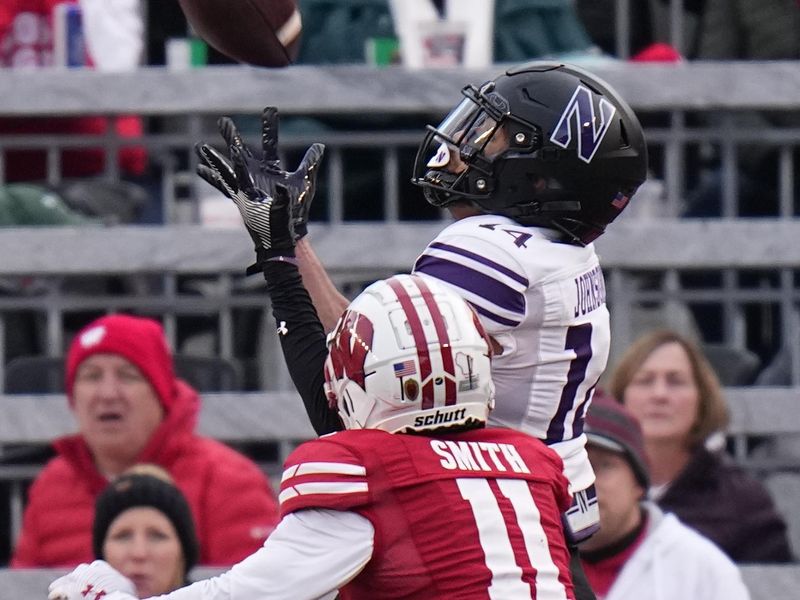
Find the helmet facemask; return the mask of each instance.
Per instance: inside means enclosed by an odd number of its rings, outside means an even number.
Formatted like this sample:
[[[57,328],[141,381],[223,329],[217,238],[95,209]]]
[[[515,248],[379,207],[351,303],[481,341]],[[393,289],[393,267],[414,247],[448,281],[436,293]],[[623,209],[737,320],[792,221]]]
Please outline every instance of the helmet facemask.
[[[509,113],[507,100],[494,90],[494,82],[488,82],[479,89],[474,86],[467,86],[461,91],[465,98],[437,127],[428,126],[426,136],[416,156],[413,183],[423,187],[426,198],[433,206],[444,207],[459,201],[469,201],[478,206],[497,190],[494,177],[499,157],[508,160],[519,154],[529,154],[535,150],[540,140],[537,128],[516,118]]]

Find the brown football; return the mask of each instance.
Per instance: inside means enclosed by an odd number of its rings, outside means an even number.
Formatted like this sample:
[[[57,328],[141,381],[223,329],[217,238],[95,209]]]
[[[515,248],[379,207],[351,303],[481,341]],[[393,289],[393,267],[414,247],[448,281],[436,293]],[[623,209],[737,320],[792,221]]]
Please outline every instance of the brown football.
[[[188,21],[198,36],[217,50],[237,61],[254,65],[269,67],[282,67],[291,64],[297,55],[302,25],[299,11],[295,0],[178,0]]]

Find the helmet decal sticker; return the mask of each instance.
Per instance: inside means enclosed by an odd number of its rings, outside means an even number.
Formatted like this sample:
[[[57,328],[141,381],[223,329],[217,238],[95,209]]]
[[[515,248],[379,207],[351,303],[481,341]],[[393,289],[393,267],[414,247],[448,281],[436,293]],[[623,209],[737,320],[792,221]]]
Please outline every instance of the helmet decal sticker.
[[[433,297],[433,295],[424,280],[420,278],[413,279],[421,293],[433,321],[441,351],[443,367],[446,374],[451,376],[446,378],[445,385],[445,405],[451,405],[456,403],[456,396],[455,373],[454,361],[446,322],[439,307]],[[436,381],[437,385],[441,385],[441,381]]]
[[[562,114],[560,119],[550,139],[555,144],[565,149],[569,146],[573,138],[573,125],[577,126],[577,149],[579,158],[589,164],[601,144],[609,128],[612,119],[616,111],[616,107],[606,99],[601,97],[599,103],[599,122],[592,99],[593,95],[589,88],[579,84]]]
[[[395,279],[389,279],[387,282],[397,297],[406,316],[417,350],[417,356],[420,369],[420,377],[423,383],[422,404],[423,409],[432,408],[434,404],[434,396],[432,383],[429,379],[432,373],[432,366],[427,342],[419,315],[408,293],[400,282]]]
[[[469,391],[477,388],[479,383],[479,376],[473,371],[474,360],[472,356],[461,352],[456,353],[456,363],[463,378],[459,382],[459,392]]]
[[[426,337],[420,315],[410,297],[408,292],[399,281],[390,279],[387,282],[396,295],[407,318],[417,350],[417,355],[422,383],[422,408],[426,409],[434,407],[434,391],[433,382],[430,378],[432,374],[432,363],[428,347],[429,343]],[[422,295],[434,325],[442,356],[443,367],[448,374],[454,375],[454,364],[445,322],[440,310],[434,300],[429,288],[421,278],[416,277],[412,279]],[[454,377],[448,379],[445,388],[446,404],[454,404],[456,400],[456,391]]]
[[[621,192],[619,192],[611,204],[620,211],[623,210],[630,200],[629,196]]]
[[[330,351],[330,357],[334,375],[337,379],[341,379],[345,376],[365,390],[365,375],[364,370],[367,354],[371,349],[373,342],[374,327],[371,321],[359,313],[348,310],[342,319],[333,335]]]
[[[450,161],[450,150],[446,143],[442,142],[439,147],[435,155],[427,162],[427,167],[432,168],[442,168],[447,166]]]
[[[402,394],[403,400],[411,401],[412,402],[416,400],[419,394],[420,389],[419,384],[415,379],[408,379],[403,382],[402,390]]]
[[[410,359],[398,363],[394,363],[393,368],[395,377],[400,378],[410,376],[416,374],[416,369],[414,360]]]

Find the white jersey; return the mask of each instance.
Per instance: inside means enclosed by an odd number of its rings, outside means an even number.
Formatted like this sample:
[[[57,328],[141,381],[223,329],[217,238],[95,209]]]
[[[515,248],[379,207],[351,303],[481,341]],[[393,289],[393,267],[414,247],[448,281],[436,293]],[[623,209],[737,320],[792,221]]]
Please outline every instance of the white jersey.
[[[593,483],[594,475],[584,448],[583,421],[596,385],[606,366],[610,343],[609,313],[606,306],[604,278],[593,245],[583,247],[553,241],[556,232],[543,228],[523,226],[506,217],[494,215],[479,215],[459,220],[444,229],[428,246],[416,261],[414,272],[435,278],[453,287],[474,307],[488,333],[502,345],[503,353],[493,358],[492,372],[497,391],[496,407],[489,417],[492,424],[519,429],[543,440],[561,455],[573,490],[583,490]]]
[[[622,600],[646,598],[650,600],[696,599],[711,600],[750,600],[750,594],[742,579],[740,569],[716,545],[683,523],[674,514],[665,514],[654,504],[648,502],[643,503],[649,515],[646,538],[627,560],[606,595],[604,600]]]

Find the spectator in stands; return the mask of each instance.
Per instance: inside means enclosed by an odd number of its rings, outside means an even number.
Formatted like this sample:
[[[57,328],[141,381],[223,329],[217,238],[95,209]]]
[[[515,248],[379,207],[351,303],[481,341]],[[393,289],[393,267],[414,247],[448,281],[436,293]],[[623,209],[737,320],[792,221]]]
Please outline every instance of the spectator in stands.
[[[667,60],[671,62],[678,57],[695,58],[697,53],[699,31],[706,0],[690,0],[681,3],[681,14],[680,29],[677,33],[672,30],[673,26],[671,0],[647,0],[643,2],[631,2],[625,14],[621,15],[623,24],[627,25],[629,52],[628,57],[618,56],[620,58],[636,58],[644,60]],[[576,10],[593,43],[608,55],[617,56],[618,28],[617,2],[613,0],[576,0]],[[680,49],[670,45],[680,37]]]
[[[73,209],[56,193],[52,190],[40,185],[25,183],[15,183],[17,184],[0,185],[0,227],[55,226],[76,226],[96,224],[96,221]]]
[[[103,559],[134,583],[138,597],[144,598],[168,593],[188,583],[187,576],[199,558],[199,548],[192,513],[185,497],[174,485],[168,473],[156,465],[136,465],[109,484],[97,498],[92,536],[94,556],[98,559]]]
[[[574,598],[560,514],[571,502],[559,457],[536,438],[512,429],[485,427],[494,400],[489,341],[467,302],[443,285],[406,274],[375,283],[349,305],[329,343],[294,262],[288,200],[280,197],[243,200],[240,206],[248,229],[268,256],[263,265],[276,322],[281,324],[284,356],[296,382],[303,381],[303,389],[336,407],[346,430],[301,444],[286,461],[280,498],[282,520],[260,550],[224,574],[163,596],[160,600],[197,598],[216,600],[268,598],[286,600],[332,599],[340,589],[343,597],[355,600],[389,599]],[[132,587],[103,561],[82,566],[51,584],[49,600],[97,600],[101,597],[132,600],[132,595],[109,593]],[[434,380],[458,379],[445,405],[444,385],[438,385],[436,404],[428,402],[416,376],[428,368]]]
[[[582,24],[593,43],[601,49],[606,55],[624,58],[617,55],[617,27],[616,0],[576,0],[575,9]],[[629,57],[634,55],[651,45],[655,39],[655,20],[652,14],[652,2],[649,0],[644,2],[634,2],[630,4],[628,14],[629,34],[628,43]]]
[[[651,599],[656,598],[717,600],[746,600],[749,595],[736,566],[718,547],[683,523],[673,514],[665,513],[654,504],[646,500],[649,483],[648,465],[640,426],[634,417],[621,405],[611,398],[597,392],[586,419],[587,449],[596,474],[597,496],[600,508],[600,531],[581,545],[581,556],[586,574],[599,600]]]
[[[146,16],[145,35],[146,42],[145,46],[146,64],[152,66],[166,66],[168,62],[166,49],[170,39],[191,38],[194,34],[179,3],[160,0],[141,0],[145,5],[144,11]],[[210,65],[225,64],[236,64],[236,61],[224,55],[208,44],[206,50],[206,63]]]
[[[298,62],[308,64],[341,63],[362,63],[366,61],[365,49],[370,38],[397,37],[390,0],[340,0],[333,2],[326,0],[298,0],[303,20],[303,32]],[[494,0],[493,62],[518,62],[534,58],[557,56],[561,54],[586,52],[590,50],[591,43],[577,16],[570,0]],[[459,8],[459,3],[442,0],[424,0],[430,7],[430,14],[445,17],[449,7]],[[469,19],[469,15],[459,15],[462,20]]]
[[[800,6],[796,0],[706,0],[698,36],[697,59],[707,61],[774,61],[778,60],[795,61],[800,60]],[[778,198],[781,185],[780,163],[777,145],[764,145],[757,136],[751,140],[737,145],[736,174],[737,178],[738,214],[744,216],[775,216],[779,210]],[[717,145],[709,146],[705,150],[697,182],[687,199],[686,217],[720,216],[723,210],[723,180],[721,150]],[[736,111],[723,116],[727,121],[726,126],[732,130],[748,129],[759,132],[768,129],[800,127],[800,114],[796,111],[776,111],[770,112]],[[720,123],[723,115],[711,110],[706,118],[711,124]],[[795,155],[794,166],[795,171],[800,167],[800,163]],[[800,185],[795,182],[794,194],[800,193]]]
[[[643,335],[625,352],[610,376],[608,391],[622,402],[641,423],[650,469],[651,483],[650,496],[663,509],[673,513],[684,522],[712,540],[736,562],[784,562],[792,560],[785,524],[766,489],[737,466],[723,452],[709,449],[707,445],[710,435],[722,433],[728,422],[728,410],[718,378],[698,346],[687,338],[668,330],[656,330]]]
[[[800,4],[795,0],[705,0],[698,43],[699,47],[697,58],[705,60],[800,60]]]
[[[21,533],[12,561],[12,567],[50,567],[74,565],[93,558],[91,533],[95,498],[107,485],[135,463],[155,463],[168,471],[188,500],[194,516],[201,548],[200,563],[211,565],[231,565],[257,549],[277,522],[277,507],[269,483],[256,464],[221,443],[194,433],[200,406],[198,393],[174,375],[173,360],[160,324],[152,319],[123,315],[109,315],[92,322],[78,333],[70,347],[66,362],[66,393],[80,433],[55,441],[56,455],[32,484]]]
[[[73,57],[79,64],[105,71],[131,70],[139,64],[143,45],[142,22],[137,0],[5,0],[0,11],[0,68],[33,69],[53,66],[59,54],[55,48],[57,12],[63,5],[74,5],[81,10],[86,52]],[[92,116],[76,117],[53,117],[0,119],[0,135],[32,134],[42,136],[51,135],[86,134],[103,135],[111,127],[122,137],[134,138],[142,136],[142,124],[140,118],[123,116],[112,119]],[[38,149],[6,150],[4,176],[7,181],[43,181],[48,178],[46,151]],[[105,158],[102,149],[63,150],[61,157],[62,177],[83,177],[101,174],[104,168]],[[127,147],[120,150],[119,161],[124,173],[137,176],[144,174],[147,156],[141,147]],[[73,44],[73,48],[81,48],[82,44]]]

